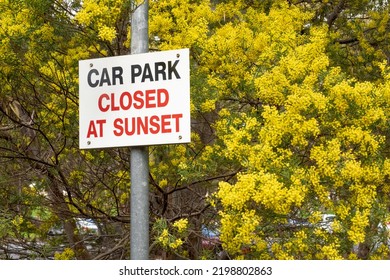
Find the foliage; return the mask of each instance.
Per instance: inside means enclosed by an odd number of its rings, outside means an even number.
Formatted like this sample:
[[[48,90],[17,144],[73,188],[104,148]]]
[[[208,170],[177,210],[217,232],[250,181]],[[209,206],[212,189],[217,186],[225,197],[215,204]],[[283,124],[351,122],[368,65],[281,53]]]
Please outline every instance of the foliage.
[[[363,71],[348,78],[350,71],[334,51],[340,46],[334,44],[338,34],[331,29],[335,23],[328,21],[326,25],[311,21],[317,13],[327,14],[325,10],[304,9],[300,6],[291,6],[281,0],[262,12],[259,6],[250,6],[242,0],[233,4],[216,4],[211,11],[205,9],[200,20],[191,25],[191,30],[202,30],[204,19],[209,20],[208,37],[188,36],[182,45],[191,47],[196,60],[197,79],[204,78],[202,93],[207,91],[208,97],[194,112],[205,116],[209,110],[218,113],[211,126],[217,137],[207,148],[211,152],[223,157],[226,165],[241,171],[234,182],[221,182],[215,199],[221,208],[221,241],[232,258],[307,258],[322,259],[345,258],[386,258],[388,253],[387,244],[387,239],[379,225],[386,219],[388,204],[388,192],[386,172],[388,148],[388,95],[386,88],[388,84],[383,56],[378,56],[375,63],[376,73]],[[161,10],[159,5],[158,16],[151,29],[151,34],[157,34],[161,48],[175,47],[181,36],[180,25],[174,25],[175,31],[167,30],[168,22],[180,22],[189,16],[185,6],[178,11]],[[332,234],[323,229],[320,222],[321,214],[336,213]],[[309,219],[311,225],[304,229],[289,228],[288,221]],[[353,51],[355,56],[365,51],[363,43]],[[197,15],[197,7],[192,5],[191,15]],[[353,6],[355,13],[367,6]],[[370,59],[360,58],[361,62],[374,62]],[[164,30],[156,28],[166,21]],[[368,74],[372,82],[365,82]],[[353,71],[358,71],[363,67],[357,66]],[[167,0],[166,5],[174,5]]]
[[[71,248],[65,248],[63,252],[61,253],[55,253],[55,260],[69,260],[74,259],[75,254],[74,253]]]
[[[388,30],[389,8],[387,1],[369,0],[301,1],[252,1],[160,0],[150,2],[149,18],[150,50],[155,51],[189,47],[191,56],[191,96],[192,144],[150,147],[150,190],[151,254],[159,258],[221,258],[219,251],[202,248],[202,228],[207,227],[220,232],[218,247],[222,246],[225,258],[250,259],[385,259],[389,257],[388,234],[385,227],[390,207],[389,110],[390,90]],[[16,253],[22,258],[90,259],[121,259],[129,256],[129,149],[78,150],[78,61],[83,59],[126,54],[130,51],[130,14],[142,1],[0,0],[0,82],[0,161],[3,167],[0,171],[0,249],[2,258],[11,258],[10,246],[24,249]],[[76,218],[91,218],[99,227],[99,236],[87,236],[77,230]],[[323,214],[335,214],[332,225],[322,222]],[[47,235],[51,228],[60,228],[64,233],[57,236]]]
[[[188,235],[187,231],[188,231],[188,219],[180,219],[173,223],[170,227],[167,221],[163,219],[159,219],[154,223],[153,230],[155,233],[155,240],[154,244],[161,247],[163,250],[168,252],[171,251],[176,254],[180,254],[179,256],[185,257],[188,253],[182,247],[185,239]]]

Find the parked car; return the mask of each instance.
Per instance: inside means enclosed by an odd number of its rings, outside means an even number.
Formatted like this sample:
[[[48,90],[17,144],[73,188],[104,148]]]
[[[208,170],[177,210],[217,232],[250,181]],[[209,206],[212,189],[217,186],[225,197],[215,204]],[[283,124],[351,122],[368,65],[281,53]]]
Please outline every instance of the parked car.
[[[86,234],[97,235],[99,231],[97,224],[91,219],[76,218],[76,223],[78,230],[79,228],[80,233]]]
[[[47,233],[50,236],[54,236],[61,235],[65,234],[64,228],[61,224],[61,226],[55,226],[51,227]]]
[[[218,231],[210,229],[205,226],[202,226],[202,247],[206,249],[213,249],[220,244],[219,233]]]
[[[332,214],[324,214],[322,215],[321,228],[322,228],[329,232],[332,232],[332,224],[335,219],[336,215]]]
[[[75,221],[76,221],[76,225],[78,229],[81,234],[98,235],[99,231],[97,224],[91,219],[80,218],[76,218]],[[54,226],[48,231],[48,235],[54,236],[58,235],[62,235],[65,234],[64,228],[62,224],[58,226]]]
[[[287,225],[285,227],[292,229],[297,228],[311,227],[312,226],[308,221],[307,219],[289,219]]]

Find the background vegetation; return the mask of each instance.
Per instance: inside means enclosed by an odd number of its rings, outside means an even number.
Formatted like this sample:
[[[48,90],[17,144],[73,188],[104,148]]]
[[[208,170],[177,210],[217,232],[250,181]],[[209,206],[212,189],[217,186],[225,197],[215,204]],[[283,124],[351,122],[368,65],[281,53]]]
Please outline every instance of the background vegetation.
[[[150,51],[189,48],[191,57],[192,143],[185,145],[167,145],[150,147],[150,258],[228,259],[389,259],[389,233],[386,228],[390,208],[390,83],[389,6],[387,0],[237,0],[208,1],[204,0],[150,0],[149,21]],[[78,150],[78,61],[82,59],[129,54],[131,5],[129,0],[0,0],[0,198],[0,258],[83,259],[129,259],[129,199],[130,193],[129,148]],[[98,227],[98,233],[86,233],[77,224],[78,219],[91,219]],[[333,223],[323,223],[324,214],[332,214]],[[218,233],[219,238],[209,237],[207,233]]]

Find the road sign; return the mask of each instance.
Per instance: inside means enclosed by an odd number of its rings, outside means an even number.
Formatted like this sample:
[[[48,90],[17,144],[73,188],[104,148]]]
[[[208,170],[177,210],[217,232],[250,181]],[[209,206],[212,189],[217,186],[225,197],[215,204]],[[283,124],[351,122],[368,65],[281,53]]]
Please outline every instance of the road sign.
[[[132,146],[142,146],[179,143],[190,143],[190,98],[189,53],[188,49],[166,51],[93,59],[79,61],[79,145],[81,149]]]

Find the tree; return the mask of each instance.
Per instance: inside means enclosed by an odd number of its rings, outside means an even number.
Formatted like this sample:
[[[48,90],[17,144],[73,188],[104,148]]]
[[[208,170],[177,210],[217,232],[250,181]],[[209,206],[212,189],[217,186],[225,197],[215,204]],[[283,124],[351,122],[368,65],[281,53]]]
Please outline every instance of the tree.
[[[324,23],[328,26],[331,40],[327,51],[332,58],[331,63],[340,67],[348,74],[361,79],[373,81],[381,77],[380,63],[385,60],[389,62],[388,35],[389,28],[388,23],[389,6],[387,1],[377,0],[366,0],[362,1],[350,0],[324,1],[303,1],[291,1],[307,10],[315,12],[313,17],[312,24],[315,25]]]
[[[44,239],[48,244],[47,230],[56,223],[62,224],[67,237],[67,243],[78,259],[87,259],[93,256],[86,248],[84,242],[86,237],[78,233],[74,217],[93,218],[101,225],[101,235],[95,242],[100,246],[115,247],[112,242],[116,243],[125,236],[128,223],[128,190],[125,180],[129,176],[122,170],[128,158],[128,152],[124,150],[84,152],[78,149],[77,125],[78,121],[78,75],[77,68],[78,60],[107,52],[104,35],[98,34],[77,22],[74,16],[81,7],[77,2],[59,1],[1,1],[2,35],[1,56],[5,58],[2,62],[1,77],[2,86],[1,93],[1,158],[6,163],[12,160],[1,172],[5,174],[18,174],[14,170],[25,170],[18,179],[10,183],[10,190],[16,188],[21,190],[17,197],[26,192],[33,197],[23,203],[29,203],[32,212],[42,207],[51,214],[41,218],[36,226],[39,234],[31,238]],[[11,210],[17,216],[23,215],[24,219],[22,226],[26,226],[35,218],[31,213]],[[55,247],[49,248],[47,254],[42,253],[40,257],[53,257]],[[121,256],[129,250],[122,245],[117,252]],[[27,244],[32,241],[27,237],[23,242]],[[29,234],[33,227],[25,228]],[[117,223],[123,224],[118,230]]]
[[[263,14],[257,15],[257,26],[250,26],[253,15],[248,8],[240,23],[225,26],[213,35],[218,39],[223,37],[226,43],[222,48],[230,50],[222,56],[213,53],[208,56],[221,60],[210,76],[222,94],[239,93],[236,105],[241,104],[241,110],[223,109],[219,112],[220,118],[216,123],[217,133],[224,143],[223,149],[225,157],[238,161],[243,168],[235,183],[221,183],[216,196],[221,204],[221,238],[225,249],[235,258],[314,259],[353,258],[388,258],[388,240],[382,224],[388,217],[388,135],[388,80],[385,64],[378,64],[384,76],[372,83],[350,78],[334,65],[326,51],[332,42],[328,27],[311,27],[304,33],[300,32],[311,14],[302,13],[296,6],[273,5],[268,15]],[[336,217],[330,233],[321,227],[321,215],[325,213],[334,213]],[[257,38],[262,38],[263,45],[260,49],[255,43]],[[248,65],[240,74],[240,66]],[[252,61],[248,55],[254,53]]]
[[[220,258],[221,245],[227,258],[272,259],[388,258],[387,232],[383,224],[389,217],[389,78],[387,65],[387,3],[378,1],[250,1],[163,0],[150,2],[150,50],[155,51],[189,47],[191,55],[191,86],[192,144],[150,147],[151,256],[170,258]],[[129,1],[92,0],[80,1],[53,0],[15,1],[2,0],[0,4],[1,19],[0,72],[0,159],[4,167],[0,172],[2,203],[0,238],[6,259],[12,257],[9,244],[18,244],[19,256],[43,258],[110,259],[128,258],[129,253],[129,149],[78,150],[78,60],[89,58],[128,54],[130,43],[129,18],[132,7]],[[90,217],[99,227],[99,236],[90,236],[78,231],[76,220]],[[202,247],[203,229],[220,232],[220,243],[211,250]],[[63,224],[65,236],[48,237],[49,228]],[[322,214],[336,215],[331,227],[321,221]]]
[[[388,6],[378,7],[355,1],[342,1],[309,5],[312,1],[300,1],[296,6],[283,1],[274,1],[274,5],[263,5],[255,1],[215,2],[211,12],[201,2],[202,16],[197,16],[197,5],[187,6],[188,2],[181,2],[180,8],[174,9],[175,1],[164,1],[165,5],[158,6],[155,32],[160,48],[172,48],[178,45],[191,47],[196,65],[196,79],[202,79],[203,97],[208,96],[195,112],[205,119],[216,136],[206,147],[210,156],[217,155],[223,166],[241,172],[229,182],[221,182],[216,197],[217,208],[221,206],[221,241],[231,257],[244,258],[388,258],[388,242],[383,224],[388,218],[388,130],[386,126],[388,119],[388,102],[385,48],[378,49],[375,60],[366,55],[365,37],[359,38],[359,45],[347,50],[348,56],[361,57],[359,62],[340,59],[339,53],[343,51],[344,37],[352,33],[347,27],[354,23],[361,13],[369,11],[371,15],[384,12]],[[331,233],[321,220],[322,214],[336,214]],[[375,25],[374,32],[381,32],[373,17],[360,22],[361,27]],[[368,64],[376,65],[371,70],[362,66]],[[209,115],[201,111],[207,108],[214,114]],[[192,24],[168,24],[185,22],[184,17]],[[187,35],[183,41],[182,29]]]

